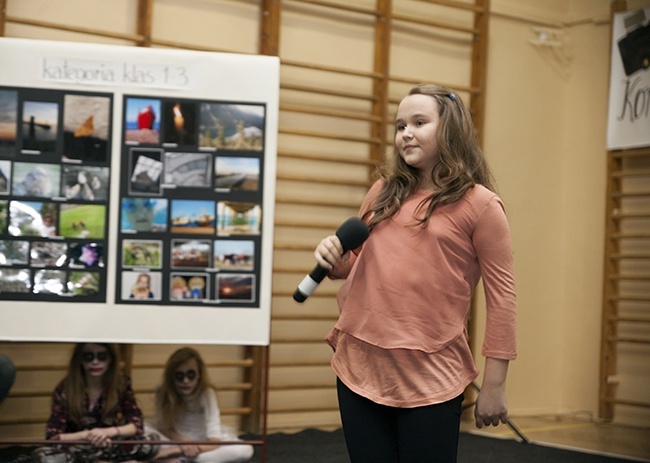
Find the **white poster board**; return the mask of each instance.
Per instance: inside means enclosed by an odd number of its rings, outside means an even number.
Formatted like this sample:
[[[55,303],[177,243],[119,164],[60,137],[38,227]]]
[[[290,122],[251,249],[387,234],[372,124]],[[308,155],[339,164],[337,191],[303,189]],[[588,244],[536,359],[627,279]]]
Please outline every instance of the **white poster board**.
[[[14,341],[85,341],[139,343],[187,343],[269,345],[275,184],[279,88],[279,59],[274,57],[1,38],[0,47],[0,339]]]
[[[607,149],[611,150],[650,146],[650,9],[616,13],[613,18],[610,81],[609,105],[607,135]]]

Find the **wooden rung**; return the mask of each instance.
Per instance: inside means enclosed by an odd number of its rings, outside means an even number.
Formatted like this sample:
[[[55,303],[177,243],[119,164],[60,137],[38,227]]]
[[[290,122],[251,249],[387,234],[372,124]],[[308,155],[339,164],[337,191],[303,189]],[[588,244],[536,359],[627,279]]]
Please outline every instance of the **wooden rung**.
[[[334,231],[340,226],[340,222],[330,221],[332,222],[313,222],[311,221],[307,222],[297,221],[279,220],[275,220],[275,226],[296,227],[304,228],[321,229],[328,231]]]
[[[631,317],[617,316],[619,317],[614,316],[612,317],[608,317],[607,320],[612,322],[633,323],[650,323],[650,318]]]
[[[618,301],[639,302],[650,302],[650,297],[634,296],[630,296],[621,295],[617,296],[611,296],[607,299],[610,301]]]
[[[650,169],[641,169],[637,170],[623,170],[610,173],[613,178],[638,177],[645,177],[650,176]]]
[[[438,4],[436,5],[445,6],[453,8],[467,10],[472,11],[476,13],[485,13],[485,8],[481,6],[469,3],[466,3],[453,0],[418,0],[425,3]]]
[[[372,95],[360,93],[350,92],[336,91],[325,88],[320,88],[284,83],[280,83],[280,90],[290,90],[316,94],[321,95],[327,95],[340,97],[344,98],[355,99],[370,101],[376,101],[377,97]]]
[[[346,157],[338,155],[324,155],[300,153],[282,151],[278,151],[278,157],[285,157],[299,159],[327,162],[343,163],[361,165],[369,165],[367,166],[375,165],[376,161],[369,159],[355,159],[348,156]]]
[[[304,367],[330,367],[330,361],[326,361],[314,362],[316,361],[308,362],[286,361],[285,362],[281,361],[271,361],[270,366],[273,367],[283,368]]]
[[[317,298],[334,298],[338,295],[336,291],[326,291],[321,288],[309,297],[312,299]],[[293,296],[294,290],[288,291],[275,290],[272,292],[272,296],[277,297],[285,297],[289,298]],[[296,340],[287,341],[279,340],[276,342],[301,342]]]
[[[618,274],[613,274],[608,277],[609,280],[616,281],[649,281],[650,279],[650,275],[638,275],[624,274],[626,275]]]
[[[393,21],[399,21],[411,24],[425,25],[430,27],[475,35],[479,35],[481,33],[478,29],[471,27],[466,27],[438,21],[434,21],[411,16],[397,14],[393,14],[392,17]]]
[[[324,1],[316,0],[288,0],[298,3],[306,4],[344,11],[367,15],[375,16],[376,17],[380,16],[380,12],[376,10],[366,8],[356,7],[339,3],[328,2]]]
[[[607,338],[607,342],[622,344],[620,343],[641,344],[650,344],[650,339],[635,338],[621,337],[612,336]]]
[[[369,72],[356,70],[337,67],[327,66],[304,62],[289,60],[282,58],[281,62],[282,66],[289,66],[325,72],[329,72],[339,74],[378,79],[382,78],[382,74],[374,72]]]
[[[483,91],[479,88],[473,87],[469,87],[464,85],[458,84],[444,83],[435,81],[431,83],[433,83],[445,87],[453,89],[458,92],[463,92],[471,94],[477,94]],[[393,75],[389,78],[391,82],[403,83],[415,85],[422,83],[421,80],[406,77],[402,77]],[[392,104],[398,104],[401,100],[401,96],[400,98],[392,98],[388,101]]]
[[[250,367],[254,365],[254,360],[247,358],[242,359],[227,360],[208,362],[209,361],[204,362],[206,367],[210,368],[217,367],[215,368],[224,367]],[[160,362],[135,362],[131,364],[133,369],[160,369],[164,368],[165,364]]]
[[[285,321],[330,321],[328,320],[336,321],[338,318],[338,314],[322,314],[312,313],[308,314],[303,312],[299,314],[272,314],[272,320]]]
[[[628,253],[622,254],[624,253],[612,253],[614,254],[610,254],[610,259],[615,259],[619,260],[624,259],[631,259],[629,260],[638,259],[642,260],[645,259],[650,259],[650,254],[640,253],[634,254]]]
[[[614,240],[637,239],[650,239],[650,233],[615,233],[610,236],[610,239]]]
[[[616,220],[631,219],[648,219],[650,218],[650,214],[646,213],[617,213],[619,214],[612,215],[612,219]]]
[[[319,344],[324,342],[323,337],[315,338],[304,338],[294,337],[288,338],[272,337],[272,342],[278,344],[313,344],[317,343]]]
[[[370,181],[361,181],[331,178],[298,175],[292,174],[293,175],[283,174],[277,174],[276,178],[279,180],[288,180],[315,183],[329,184],[351,186],[362,186],[366,187],[370,186]]]
[[[338,118],[366,121],[371,122],[383,122],[380,117],[364,113],[357,113],[346,111],[336,111],[321,109],[317,108],[286,104],[281,104],[279,108],[282,111],[293,112]]]
[[[618,150],[610,151],[610,155],[615,159],[631,158],[642,157],[650,156],[650,149],[646,147],[642,148]]]
[[[358,201],[342,201],[322,200],[299,198],[287,198],[275,197],[275,204],[303,205],[316,206],[333,207],[356,208],[360,207]]]
[[[144,41],[144,36],[136,34],[127,34],[97,29],[74,26],[51,22],[24,18],[13,16],[6,16],[6,22],[37,27],[64,31],[109,38],[131,41],[138,43]]]
[[[330,383],[312,384],[279,384],[269,385],[269,391],[297,390],[302,390],[325,389],[331,389],[336,387],[335,382],[328,382]]]
[[[323,138],[342,141],[346,141],[370,144],[375,144],[373,145],[381,144],[381,140],[374,138],[349,135],[343,135],[336,133],[332,133],[301,129],[281,127],[278,131],[281,134],[297,135],[318,138]]]
[[[339,411],[339,407],[338,406],[326,407],[306,407],[284,408],[270,408],[268,411],[269,414],[274,414],[297,413],[311,413],[316,412]]]
[[[650,403],[637,401],[633,401],[621,399],[617,399],[609,398],[604,400],[610,404],[622,405],[640,407],[646,408],[650,408]]]

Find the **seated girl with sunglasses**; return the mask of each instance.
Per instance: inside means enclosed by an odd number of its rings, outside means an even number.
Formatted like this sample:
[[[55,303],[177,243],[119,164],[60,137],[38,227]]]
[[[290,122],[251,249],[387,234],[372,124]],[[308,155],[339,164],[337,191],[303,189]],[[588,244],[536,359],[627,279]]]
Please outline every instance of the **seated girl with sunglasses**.
[[[185,347],[174,352],[167,361],[163,375],[163,382],[156,392],[156,413],[155,420],[156,432],[162,434],[165,438],[176,441],[189,441],[181,446],[164,446],[160,451],[156,461],[165,462],[232,463],[245,462],[251,459],[254,453],[252,445],[240,444],[217,445],[219,441],[237,441],[237,437],[224,431],[220,418],[220,413],[215,392],[209,382],[204,362],[198,352],[191,348]],[[190,441],[215,441],[214,445],[194,444]]]
[[[138,440],[143,438],[143,415],[136,402],[129,378],[121,373],[116,346],[111,344],[79,343],[74,348],[65,377],[56,388],[53,395],[51,414],[46,426],[46,439],[57,441],[85,441],[88,445],[61,445],[36,450],[40,453],[66,452],[66,462],[81,462],[112,461],[116,462],[149,460],[155,455],[157,448],[145,442],[140,445],[125,444],[117,446],[116,441],[121,439]]]

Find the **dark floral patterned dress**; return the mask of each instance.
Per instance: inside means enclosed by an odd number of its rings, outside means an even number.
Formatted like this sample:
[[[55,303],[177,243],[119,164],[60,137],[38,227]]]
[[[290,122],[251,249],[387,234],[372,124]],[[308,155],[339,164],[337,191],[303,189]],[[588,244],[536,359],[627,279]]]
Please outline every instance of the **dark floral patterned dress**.
[[[118,399],[117,409],[110,420],[103,421],[102,416],[105,406],[106,398],[103,394],[91,407],[88,396],[85,397],[87,414],[82,418],[80,424],[69,419],[68,400],[63,389],[63,381],[58,385],[53,394],[51,415],[46,425],[46,440],[58,440],[60,435],[66,433],[72,433],[96,428],[119,426],[131,423],[137,427],[136,436],[125,437],[126,440],[143,440],[143,444],[115,444],[108,448],[97,448],[92,445],[61,445],[54,449],[39,449],[40,453],[65,453],[67,462],[90,463],[98,460],[116,462],[131,460],[147,460],[152,458],[157,451],[157,447],[147,443],[152,437],[143,435],[143,415],[136,402],[129,378],[125,378],[123,387]],[[113,437],[112,441],[120,441]]]

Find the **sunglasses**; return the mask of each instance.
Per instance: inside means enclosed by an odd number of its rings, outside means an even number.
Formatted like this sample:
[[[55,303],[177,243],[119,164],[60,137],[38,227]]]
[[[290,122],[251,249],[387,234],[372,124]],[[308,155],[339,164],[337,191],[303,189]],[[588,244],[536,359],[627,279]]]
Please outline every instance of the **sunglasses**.
[[[193,369],[191,370],[186,371],[188,372],[178,371],[174,373],[174,378],[178,383],[182,383],[186,377],[189,381],[193,381],[197,376],[197,372]]]
[[[95,359],[95,358],[100,362],[105,362],[108,360],[109,356],[108,352],[102,351],[104,352],[96,352],[98,353],[90,352],[84,352],[81,357],[83,362],[86,363],[92,363]]]

